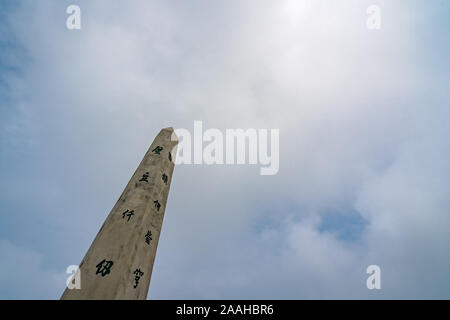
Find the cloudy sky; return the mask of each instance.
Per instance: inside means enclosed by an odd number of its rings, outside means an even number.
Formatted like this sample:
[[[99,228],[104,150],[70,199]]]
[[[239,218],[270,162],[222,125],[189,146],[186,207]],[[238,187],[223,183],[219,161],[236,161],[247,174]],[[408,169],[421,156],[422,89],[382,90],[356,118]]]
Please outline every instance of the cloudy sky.
[[[202,120],[204,128],[280,129],[280,169],[277,175],[261,176],[256,165],[178,165],[175,170],[149,293],[149,299],[262,298],[270,299],[353,298],[450,298],[450,124],[449,62],[450,46],[449,1],[316,0],[244,1],[159,1],[135,0],[7,1],[0,1],[0,299],[57,299],[63,293],[69,265],[78,264],[158,131],[165,126],[193,130],[193,120]],[[381,290],[366,289],[366,267],[375,264],[381,267]],[[81,30],[66,29],[67,7],[73,3],[81,7]],[[381,30],[368,30],[366,7],[376,4],[381,10]]]

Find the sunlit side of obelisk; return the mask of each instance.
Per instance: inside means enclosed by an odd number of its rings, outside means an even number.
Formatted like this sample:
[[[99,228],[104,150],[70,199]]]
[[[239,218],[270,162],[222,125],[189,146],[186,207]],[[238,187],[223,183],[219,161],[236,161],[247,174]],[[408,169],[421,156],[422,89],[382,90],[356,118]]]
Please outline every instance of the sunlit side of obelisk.
[[[111,211],[79,266],[81,282],[81,289],[71,289],[67,288],[60,299],[146,299],[161,230],[173,172],[178,140],[172,128],[165,128],[158,134],[117,202]]]

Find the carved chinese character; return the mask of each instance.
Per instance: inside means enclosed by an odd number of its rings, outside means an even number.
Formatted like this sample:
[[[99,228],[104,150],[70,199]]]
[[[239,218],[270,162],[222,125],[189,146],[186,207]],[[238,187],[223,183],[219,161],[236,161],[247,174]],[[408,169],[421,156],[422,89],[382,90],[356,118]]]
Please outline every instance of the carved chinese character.
[[[137,288],[137,286],[141,277],[144,275],[144,271],[143,273],[140,269],[136,269],[133,274],[135,275],[135,285],[132,287]]]
[[[163,150],[163,147],[159,146],[156,147],[156,148],[151,151],[154,152],[154,153],[159,155],[162,150]]]
[[[150,230],[149,230],[145,236],[145,241],[149,246],[150,244],[151,239],[152,241],[152,234]]]
[[[110,270],[113,264],[113,261],[106,261],[104,258],[100,263],[96,265],[96,269],[97,268],[96,274],[101,274],[102,276],[103,277],[109,274],[110,272]]]
[[[157,211],[159,211],[161,206],[161,205],[158,200],[156,200],[154,201],[155,207],[156,209],[157,207]]]
[[[170,162],[172,162],[172,155],[170,151],[168,157]]]
[[[139,181],[140,182],[148,182],[149,172],[146,172]]]
[[[168,176],[164,173],[163,172],[162,178],[163,182],[167,185],[168,181]]]
[[[130,221],[131,216],[135,215],[134,214],[134,210],[131,210],[131,211],[127,209],[126,211],[122,213],[123,218],[124,220],[125,216],[128,216],[128,218],[127,222]]]

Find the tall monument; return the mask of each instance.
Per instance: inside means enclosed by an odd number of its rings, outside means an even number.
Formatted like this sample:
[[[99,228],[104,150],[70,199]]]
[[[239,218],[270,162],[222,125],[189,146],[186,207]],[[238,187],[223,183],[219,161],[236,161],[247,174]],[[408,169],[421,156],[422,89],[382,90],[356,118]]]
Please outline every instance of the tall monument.
[[[167,201],[174,165],[178,140],[172,128],[165,128],[158,134],[117,202],[111,211],[79,266],[79,273],[81,280],[81,289],[71,289],[67,288],[60,299],[146,299]]]

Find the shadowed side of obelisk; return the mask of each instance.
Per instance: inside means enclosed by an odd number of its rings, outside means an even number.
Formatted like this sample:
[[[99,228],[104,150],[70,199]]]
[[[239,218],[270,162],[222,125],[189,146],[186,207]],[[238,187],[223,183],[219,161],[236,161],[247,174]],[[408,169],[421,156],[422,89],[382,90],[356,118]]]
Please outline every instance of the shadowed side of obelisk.
[[[79,266],[79,270],[81,278],[81,289],[66,289],[60,299],[146,299],[161,229],[173,172],[178,140],[172,128],[167,128],[160,131],[147,152],[119,199],[111,211]]]

